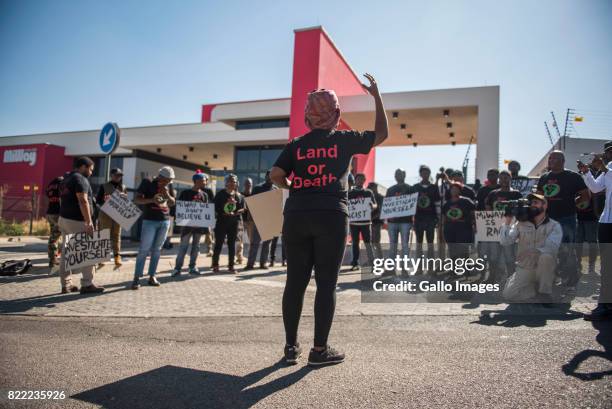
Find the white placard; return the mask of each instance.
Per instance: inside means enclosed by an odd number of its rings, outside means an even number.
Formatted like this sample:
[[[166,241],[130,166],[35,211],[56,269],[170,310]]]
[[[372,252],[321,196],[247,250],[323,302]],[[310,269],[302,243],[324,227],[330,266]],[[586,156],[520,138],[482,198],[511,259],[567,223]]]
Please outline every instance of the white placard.
[[[176,211],[175,222],[177,226],[202,227],[215,227],[215,210],[214,203],[205,203],[197,201],[176,201]]]
[[[353,198],[348,201],[349,215],[349,221],[352,222],[367,221],[371,221],[371,213],[372,209],[371,204],[371,199],[366,197],[361,197],[359,198]]]
[[[73,270],[107,261],[111,258],[112,248],[110,237],[110,228],[98,231],[94,231],[93,237],[89,236],[84,232],[68,234],[64,236],[65,244],[64,246],[65,270]]]
[[[512,179],[511,182],[511,187],[517,190],[524,196],[525,196],[532,192],[533,187],[537,184],[538,178],[526,178],[520,177],[522,178]]]
[[[415,215],[418,198],[418,193],[413,193],[404,195],[385,197],[383,201],[380,218],[385,219],[402,217]]]
[[[500,240],[499,235],[500,229],[504,221],[504,217],[505,211],[475,211],[476,233],[475,242],[499,242]]]
[[[106,214],[117,223],[125,230],[130,230],[134,224],[142,214],[142,212],[132,201],[127,198],[127,195],[123,195],[117,190],[115,190],[106,201],[100,210]]]

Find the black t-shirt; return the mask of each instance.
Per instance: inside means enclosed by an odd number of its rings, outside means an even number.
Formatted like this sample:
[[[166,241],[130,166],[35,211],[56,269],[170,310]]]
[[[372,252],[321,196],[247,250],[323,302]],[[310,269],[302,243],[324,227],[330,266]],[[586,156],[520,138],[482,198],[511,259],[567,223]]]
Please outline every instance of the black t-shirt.
[[[66,219],[80,221],[84,221],[84,218],[81,212],[77,196],[77,193],[86,193],[87,195],[91,213],[93,216],[93,195],[90,183],[87,178],[77,171],[73,171],[66,177],[61,185],[60,216]]]
[[[490,192],[495,191],[493,190],[499,189],[499,185],[490,185],[486,186],[483,186],[478,190],[476,198],[476,210],[477,210],[481,211],[486,209],[486,199]]]
[[[143,220],[153,220],[162,221],[170,218],[170,209],[167,205],[167,203],[160,204],[156,203],[150,203],[143,206]],[[143,179],[137,190],[137,194],[142,198],[149,199],[153,198],[156,194],[164,192],[165,188],[158,185],[158,178],[152,180],[148,179]],[[175,197],[175,193],[172,186],[168,184],[167,189],[170,196]]]
[[[430,183],[425,185],[418,183],[412,187],[413,191],[419,193],[415,217],[418,219],[422,217],[431,217],[436,216],[436,207],[435,203],[441,200],[439,191],[437,186]]]
[[[47,215],[59,215],[60,211],[61,184],[64,178],[59,177],[52,180],[47,187],[46,192],[47,197],[48,201]]]
[[[244,208],[244,199],[243,195],[237,192],[230,193],[224,189],[217,194],[214,200],[217,223],[238,223],[238,222],[242,214],[234,215],[229,214]]]
[[[548,203],[548,215],[553,219],[576,215],[576,206],[575,199],[579,191],[583,190],[587,188],[582,177],[576,172],[565,169],[558,173],[548,172],[541,176],[537,185],[537,191],[542,192],[547,199]]]
[[[460,194],[460,196],[462,196],[474,201],[476,200],[476,195],[473,189],[467,185],[463,185]],[[450,200],[450,187],[447,188],[445,195],[445,202]]]
[[[500,189],[495,189],[488,194],[485,200],[486,207],[493,211],[505,211],[506,205],[500,203],[511,200],[517,200],[522,198],[522,194],[517,190],[512,189],[508,191],[503,191]]]
[[[386,197],[400,196],[409,194],[414,193],[413,188],[409,185],[405,183],[399,183],[392,186],[387,190]],[[412,223],[414,217],[410,216],[405,216],[401,217],[393,218],[388,219],[388,222],[397,223]]]
[[[445,217],[445,223],[444,228],[446,229],[459,231],[472,232],[473,220],[473,212],[475,209],[475,205],[473,201],[468,198],[460,196],[456,202],[448,201],[445,203],[442,209],[442,213]]]
[[[375,200],[377,205],[377,208],[372,211],[372,222],[375,223],[381,224],[384,222],[380,219],[380,215],[383,203],[384,197],[383,195],[377,192],[378,193],[374,193]]]
[[[102,184],[99,189],[96,197],[96,201],[97,205],[101,207],[106,201],[109,197],[112,192],[108,195],[105,190],[105,185],[107,184]],[[124,193],[126,191],[125,186],[121,183],[117,183],[113,181],[111,181],[107,183],[110,183],[113,187],[113,191],[118,189],[119,191]]]
[[[348,215],[347,197],[349,166],[352,156],[356,154],[367,154],[373,146],[375,138],[375,133],[371,131],[360,132],[354,131],[336,131],[314,130],[289,142],[281,153],[274,165],[282,169],[289,175],[293,172],[293,178],[289,195],[284,208],[285,213],[294,212],[323,210],[340,211]]]
[[[367,189],[359,188],[355,187],[349,191],[348,194],[348,199],[369,198],[371,202],[371,203],[375,203],[375,198],[374,194],[371,190]],[[353,223],[355,224],[369,224],[369,222],[367,221],[360,221],[358,222]]]
[[[580,202],[576,204],[577,212],[577,219],[580,221],[596,221],[599,219],[595,213],[594,208],[594,201],[596,200],[596,196],[592,195],[589,201]]]

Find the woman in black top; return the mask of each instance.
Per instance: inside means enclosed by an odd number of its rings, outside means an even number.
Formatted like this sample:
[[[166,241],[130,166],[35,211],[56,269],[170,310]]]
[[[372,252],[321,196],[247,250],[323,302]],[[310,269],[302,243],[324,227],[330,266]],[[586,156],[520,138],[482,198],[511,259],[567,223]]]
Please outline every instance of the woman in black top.
[[[227,237],[228,255],[228,273],[235,273],[234,266],[235,247],[240,219],[245,210],[243,195],[237,191],[238,183],[237,175],[231,174],[225,177],[225,189],[221,191],[214,198],[216,218],[215,232],[215,242],[212,260],[212,272],[219,272],[219,259],[224,241]]]
[[[297,338],[298,325],[302,309],[304,294],[314,266],[317,289],[315,300],[315,330],[314,347],[310,350],[309,365],[321,365],[342,362],[345,355],[326,345],[334,314],[336,283],[344,252],[348,230],[348,205],[347,194],[349,167],[353,154],[366,154],[375,146],[383,142],[388,136],[387,120],[382,101],[376,82],[372,76],[365,74],[370,84],[362,86],[374,97],[376,109],[375,132],[336,131],[340,117],[340,110],[336,94],[329,90],[317,90],[309,94],[305,112],[305,123],[312,131],[287,143],[271,171],[271,179],[277,186],[291,190],[284,208],[283,241],[286,245],[287,257],[287,279],[283,299],[283,317],[286,334],[285,359],[288,363],[296,363],[301,351]],[[293,174],[292,180],[287,179]]]

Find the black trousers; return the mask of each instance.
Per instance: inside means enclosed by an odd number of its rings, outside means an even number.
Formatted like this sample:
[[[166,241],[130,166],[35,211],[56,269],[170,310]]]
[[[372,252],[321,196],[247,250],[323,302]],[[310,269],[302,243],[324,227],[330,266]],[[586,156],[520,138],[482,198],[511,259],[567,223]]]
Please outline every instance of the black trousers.
[[[212,260],[212,267],[218,267],[220,254],[225,240],[227,237],[228,255],[228,265],[233,268],[234,264],[235,250],[235,245],[237,237],[238,227],[238,221],[227,222],[220,218],[217,223],[214,230],[215,238],[215,242]]]
[[[283,311],[283,319],[286,335],[286,344],[291,345],[296,345],[298,328],[303,305],[303,298],[314,268],[317,287],[314,306],[315,325],[314,346],[326,346],[333,319],[335,308],[335,289],[345,249],[348,231],[348,216],[338,211],[312,211],[310,212],[292,212],[285,214],[283,228],[282,239],[286,246],[287,262],[287,279],[282,301]]]
[[[600,223],[598,230],[599,248],[600,252],[601,270],[601,283],[599,303],[605,304],[609,307],[612,307],[612,223]]]
[[[371,242],[371,225],[360,225],[350,224],[350,230],[352,245],[352,265],[359,265],[360,249],[360,234],[363,239],[366,249],[369,264],[371,265],[374,261],[374,257]]]

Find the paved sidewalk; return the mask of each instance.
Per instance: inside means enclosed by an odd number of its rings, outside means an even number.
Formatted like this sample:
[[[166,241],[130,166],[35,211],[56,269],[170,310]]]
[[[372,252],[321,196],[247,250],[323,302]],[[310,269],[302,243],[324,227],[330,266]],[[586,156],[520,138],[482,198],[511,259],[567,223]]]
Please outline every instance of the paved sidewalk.
[[[46,258],[44,241],[31,240],[27,242],[15,243],[0,242],[0,257],[4,259],[12,257],[31,258],[36,266],[27,274],[16,277],[0,277],[0,313],[46,316],[154,317],[260,316],[280,316],[282,296],[285,278],[285,269],[279,265],[269,269],[244,272],[235,275],[224,272],[213,274],[210,270],[211,258],[201,255],[199,261],[203,274],[199,276],[184,274],[178,278],[171,277],[170,272],[173,266],[176,248],[170,251],[165,250],[159,265],[161,287],[157,288],[144,284],[138,292],[129,289],[133,275],[135,258],[125,257],[123,266],[116,270],[109,264],[96,273],[96,283],[108,288],[102,295],[59,294],[60,286],[58,275],[50,276]],[[361,295],[360,273],[343,271],[340,276],[337,291],[337,315],[345,316],[362,315],[473,315],[506,313],[535,315],[566,314],[577,314],[588,311],[595,305],[591,302],[582,302],[550,309],[524,304],[509,306],[505,304],[435,303],[362,303]],[[316,287],[312,279],[306,293],[303,315],[312,315]],[[227,261],[222,255],[221,266]],[[74,281],[78,285],[78,275]]]

